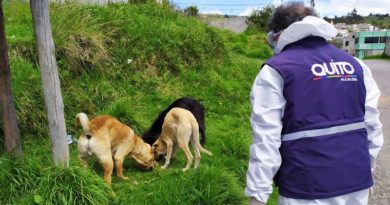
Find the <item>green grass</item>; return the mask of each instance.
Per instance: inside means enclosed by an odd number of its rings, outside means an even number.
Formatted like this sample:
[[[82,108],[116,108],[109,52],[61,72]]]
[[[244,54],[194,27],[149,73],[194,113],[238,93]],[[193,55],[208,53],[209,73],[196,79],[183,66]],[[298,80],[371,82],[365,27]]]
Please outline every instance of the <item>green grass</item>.
[[[388,56],[384,53],[381,54],[369,56],[365,56],[364,59],[379,59],[386,60],[390,60],[390,56]]]
[[[236,34],[210,27],[195,19],[173,11],[167,6],[159,7],[152,3],[131,5],[125,4],[102,6],[68,4],[60,5],[51,4],[51,18],[61,82],[67,132],[77,139],[80,131],[75,128],[74,118],[77,113],[84,112],[91,118],[103,114],[110,114],[133,128],[138,135],[148,128],[158,114],[177,98],[187,96],[199,99],[206,109],[207,147],[215,156],[203,155],[199,170],[190,169],[187,173],[180,172],[186,161],[183,152],[178,153],[168,170],[163,171],[158,168],[151,172],[143,172],[133,160],[125,159],[124,174],[130,177],[130,181],[119,180],[114,173],[112,190],[117,196],[112,196],[111,190],[104,186],[101,165],[94,159],[89,160],[89,169],[81,168],[77,159],[77,145],[70,144],[71,168],[61,169],[52,167],[46,112],[43,95],[28,4],[16,0],[5,3],[6,29],[10,51],[13,91],[23,143],[24,158],[14,161],[5,156],[0,158],[1,168],[0,204],[75,204],[77,200],[81,204],[216,204],[247,204],[247,199],[244,195],[249,149],[251,141],[249,92],[263,60],[272,54],[265,42],[265,34],[251,31],[241,34]],[[272,196],[269,204],[275,204],[278,197]],[[15,179],[10,180],[9,175],[13,175]]]
[[[235,34],[225,31],[225,41],[228,48],[233,52],[250,58],[263,59],[267,59],[272,56],[272,51],[269,46],[264,42],[267,42],[265,33],[257,31],[257,30],[252,28],[248,28],[244,33],[239,34]]]
[[[35,159],[31,159],[23,158],[18,160],[2,157],[0,161],[2,168],[0,171],[0,184],[3,188],[0,194],[1,204],[108,204],[113,198],[111,189],[104,183],[102,179],[91,172],[87,170],[83,169],[78,166],[72,166],[66,169],[57,167],[48,167],[41,163]]]

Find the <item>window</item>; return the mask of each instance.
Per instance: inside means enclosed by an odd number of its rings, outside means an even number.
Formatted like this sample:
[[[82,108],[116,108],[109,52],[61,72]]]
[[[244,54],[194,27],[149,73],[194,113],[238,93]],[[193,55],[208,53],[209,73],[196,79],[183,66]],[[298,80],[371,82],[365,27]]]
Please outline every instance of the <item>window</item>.
[[[346,47],[349,46],[349,41],[346,41],[345,44]]]
[[[366,37],[364,43],[368,44],[373,43],[378,43],[379,41],[379,37]]]
[[[358,44],[359,42],[359,38],[355,38],[355,44]]]
[[[386,43],[386,37],[379,37],[379,43]]]

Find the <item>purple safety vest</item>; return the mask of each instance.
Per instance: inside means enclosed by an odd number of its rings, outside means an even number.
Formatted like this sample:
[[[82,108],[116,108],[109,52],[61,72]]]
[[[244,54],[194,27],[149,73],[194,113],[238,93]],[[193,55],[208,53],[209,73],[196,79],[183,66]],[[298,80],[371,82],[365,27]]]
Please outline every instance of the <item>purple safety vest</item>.
[[[369,188],[373,183],[371,173],[367,134],[364,121],[366,92],[364,82],[363,69],[360,65],[352,56],[328,43],[323,38],[311,36],[290,44],[280,53],[265,62],[279,72],[284,81],[283,94],[286,100],[286,104],[283,117],[282,142],[280,149],[282,164],[274,179],[281,195],[285,197],[301,199],[320,199],[338,196]]]

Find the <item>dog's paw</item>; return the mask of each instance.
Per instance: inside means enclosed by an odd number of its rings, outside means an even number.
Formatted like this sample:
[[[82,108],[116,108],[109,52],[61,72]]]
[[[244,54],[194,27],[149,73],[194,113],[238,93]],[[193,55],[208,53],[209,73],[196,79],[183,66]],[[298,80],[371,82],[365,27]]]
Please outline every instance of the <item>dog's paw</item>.
[[[126,177],[122,175],[117,175],[117,177],[123,180],[128,181],[129,179],[129,177]]]
[[[166,170],[167,168],[167,166],[162,166],[161,168],[162,170]]]
[[[120,178],[123,180],[128,181],[129,179],[129,177],[126,177],[124,176]]]
[[[182,171],[185,172],[190,169],[188,168],[183,168]]]

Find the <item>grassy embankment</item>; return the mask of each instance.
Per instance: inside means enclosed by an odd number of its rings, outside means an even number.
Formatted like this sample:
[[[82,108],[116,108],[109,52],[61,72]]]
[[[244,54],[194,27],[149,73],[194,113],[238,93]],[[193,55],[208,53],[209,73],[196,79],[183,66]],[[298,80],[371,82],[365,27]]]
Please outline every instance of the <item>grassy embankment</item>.
[[[158,168],[151,172],[143,172],[131,159],[125,160],[125,175],[130,177],[131,181],[121,181],[114,176],[112,189],[117,197],[110,196],[111,191],[103,183],[101,167],[96,160],[89,161],[90,169],[79,168],[76,144],[70,144],[71,168],[64,170],[52,166],[46,113],[33,35],[32,22],[28,4],[13,1],[4,3],[13,83],[13,89],[23,144],[24,158],[12,161],[4,154],[0,159],[0,204],[193,204],[205,205],[232,204],[246,204],[247,200],[243,193],[251,136],[249,121],[250,110],[249,99],[250,87],[263,60],[272,54],[265,44],[264,34],[253,32],[238,35],[206,26],[194,18],[188,18],[166,6],[160,7],[153,4],[94,6],[70,5],[51,5],[51,20],[60,74],[66,121],[68,133],[77,139],[79,131],[74,125],[74,117],[79,112],[85,112],[91,118],[101,114],[110,114],[129,125],[139,134],[147,129],[159,112],[179,97],[190,96],[200,100],[206,108],[207,148],[213,152],[214,157],[203,155],[200,168],[183,173],[181,169],[186,161],[182,152],[178,153],[168,170],[163,171]],[[5,153],[2,146],[0,152]]]
[[[377,59],[386,60],[390,60],[390,56],[388,56],[384,53],[380,54],[371,56],[365,56],[364,59]]]

